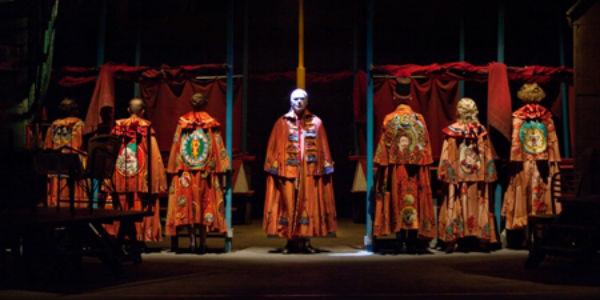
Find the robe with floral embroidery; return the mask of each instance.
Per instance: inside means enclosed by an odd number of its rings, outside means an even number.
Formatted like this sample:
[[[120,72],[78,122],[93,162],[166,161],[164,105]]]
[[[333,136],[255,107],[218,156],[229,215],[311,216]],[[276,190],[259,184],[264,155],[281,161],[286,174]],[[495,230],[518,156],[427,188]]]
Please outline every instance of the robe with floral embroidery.
[[[77,151],[83,151],[83,132],[84,122],[80,119],[76,117],[67,117],[62,119],[58,119],[53,122],[46,133],[44,144],[44,149],[49,150],[59,150],[63,153],[77,153]],[[48,206],[56,206],[58,202],[58,197],[60,197],[61,207],[67,207],[69,199],[69,191],[67,181],[67,175],[61,173],[60,180],[57,175],[48,175],[47,202]],[[87,207],[88,197],[86,191],[87,184],[85,180],[76,181],[75,188],[75,207]],[[85,156],[79,155],[84,167],[86,161]]]
[[[136,224],[137,236],[138,240],[149,241],[157,241],[161,240],[160,210],[158,194],[167,190],[166,176],[163,161],[154,135],[154,131],[150,130],[151,122],[134,115],[129,118],[117,120],[111,133],[121,140],[121,148],[117,157],[115,171],[113,177],[115,191],[119,196],[120,205],[125,210],[135,210],[140,211],[145,210],[142,198],[147,198],[151,203],[154,214],[144,218],[142,222]],[[151,191],[148,190],[148,162],[152,166]],[[148,134],[150,134],[151,158],[148,157]],[[127,193],[132,195],[132,203],[127,202]]]
[[[266,233],[270,236],[276,236],[288,238],[330,236],[335,234],[337,227],[334,195],[332,181],[332,174],[334,170],[325,129],[320,118],[306,110],[300,119],[292,110],[277,120],[272,130],[267,147],[264,169],[267,173],[263,226]]]
[[[487,131],[484,126],[478,123],[468,124],[457,122],[447,127],[442,130],[445,136],[438,171],[438,179],[444,183],[444,199],[440,209],[438,221],[438,235],[441,240],[448,242],[453,242],[460,238],[471,236],[487,241],[495,242],[496,240],[493,215],[489,212],[489,183],[495,181],[497,177],[493,154],[494,152]]]
[[[513,113],[512,142],[510,158],[513,168],[508,187],[504,197],[504,202],[501,214],[506,218],[506,229],[524,229],[527,225],[527,219],[529,215],[537,215],[552,214],[551,204],[550,181],[553,175],[559,171],[558,166],[560,156],[558,140],[551,112],[539,104],[527,104]],[[559,213],[561,208],[559,203],[556,203],[556,212]]]
[[[226,151],[219,129],[220,124],[205,111],[193,111],[180,116],[175,133],[166,172],[173,175],[169,190],[166,235],[175,235],[177,226],[198,224],[206,227],[209,232],[225,233],[228,229],[225,220],[223,180],[225,173],[230,170],[230,159]]]
[[[384,120],[380,137],[375,153],[374,162],[377,172],[375,187],[376,193],[374,227],[374,235],[377,237],[399,232],[403,230],[416,230],[420,239],[432,239],[435,235],[435,224],[429,170],[428,166],[432,163],[431,149],[428,132],[423,116],[415,112],[407,105],[400,104],[395,111],[387,115]]]

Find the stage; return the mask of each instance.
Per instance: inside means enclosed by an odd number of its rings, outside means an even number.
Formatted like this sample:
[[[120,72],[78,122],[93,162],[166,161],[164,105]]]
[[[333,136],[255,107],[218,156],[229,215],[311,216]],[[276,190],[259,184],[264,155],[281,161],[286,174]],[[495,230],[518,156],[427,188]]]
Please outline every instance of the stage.
[[[65,297],[78,299],[175,298],[229,299],[234,298],[255,299],[283,298],[290,299],[341,298],[348,299],[383,298],[422,299],[436,298],[457,299],[462,298],[519,299],[590,299],[600,296],[600,264],[573,265],[557,258],[546,260],[539,268],[532,270],[523,268],[528,253],[524,250],[501,250],[490,253],[459,253],[447,254],[435,251],[427,255],[387,255],[371,254],[361,250],[364,226],[341,219],[338,237],[333,239],[315,239],[313,245],[328,252],[311,255],[286,255],[269,253],[284,242],[279,239],[266,239],[260,228],[260,220],[254,220],[253,224],[236,226],[234,251],[230,253],[213,252],[203,255],[173,253],[166,250],[144,254],[142,264],[128,266],[122,275],[116,277],[95,260],[84,260],[85,275],[76,282],[48,282],[4,284],[0,298],[23,299]],[[209,239],[209,246],[216,248],[222,245],[222,239]],[[158,247],[162,244],[148,245]]]

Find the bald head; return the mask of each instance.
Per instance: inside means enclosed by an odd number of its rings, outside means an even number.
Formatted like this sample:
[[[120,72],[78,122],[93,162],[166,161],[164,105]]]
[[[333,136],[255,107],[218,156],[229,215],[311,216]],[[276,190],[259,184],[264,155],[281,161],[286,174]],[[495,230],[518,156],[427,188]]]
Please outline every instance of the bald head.
[[[142,99],[138,98],[134,98],[130,100],[128,109],[129,113],[133,115],[142,116],[144,112],[145,108],[145,105]]]
[[[73,116],[77,116],[79,112],[78,107],[76,101],[70,98],[64,98],[59,104],[59,110],[61,114],[64,117]]]
[[[194,93],[191,98],[191,104],[194,110],[200,110],[204,108],[207,104],[208,103],[208,99],[205,95],[205,94],[198,92],[199,93]]]

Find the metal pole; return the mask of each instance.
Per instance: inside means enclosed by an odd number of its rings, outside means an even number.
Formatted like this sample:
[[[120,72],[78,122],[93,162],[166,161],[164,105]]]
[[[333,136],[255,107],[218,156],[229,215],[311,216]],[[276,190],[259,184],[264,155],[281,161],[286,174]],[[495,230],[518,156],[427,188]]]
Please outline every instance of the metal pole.
[[[459,61],[464,62],[465,60],[465,23],[464,25],[465,20],[465,16],[462,9],[461,8],[461,13],[459,21]],[[464,80],[460,80],[459,83],[459,95],[461,98],[465,96],[465,91]],[[461,2],[461,4],[465,4],[463,3]]]
[[[504,42],[504,19],[505,11],[504,0],[499,0],[498,5],[497,33],[497,62],[503,63],[505,59],[504,58],[505,43]],[[494,213],[496,224],[498,231],[502,231],[501,222],[501,214],[502,200],[503,190],[501,184],[496,183],[494,193]]]
[[[504,0],[499,0],[498,3],[497,38],[497,62],[504,63],[505,59],[505,5]]]
[[[233,115],[233,93],[234,55],[234,0],[228,0],[227,17],[227,48],[226,53],[227,67],[226,108],[226,147],[227,153],[231,161],[233,160],[232,151],[232,137]],[[225,240],[225,252],[232,252],[232,239],[233,235],[232,222],[232,172],[227,172],[227,182],[225,192],[225,199],[226,203],[225,214],[227,229],[227,234]]]
[[[141,62],[141,43],[142,21],[142,15],[141,6],[142,8],[141,0],[140,0],[136,2],[138,10],[137,11],[137,19],[136,36],[136,40],[135,53],[134,62],[135,66],[139,66]],[[134,84],[134,92],[133,90],[134,97],[140,97],[140,92],[139,83],[136,81]]]
[[[355,77],[359,71],[358,64],[358,22],[353,22],[353,73]],[[354,152],[355,156],[360,154],[359,137],[359,128],[355,120],[353,123],[353,132]],[[353,3],[353,12],[355,17],[359,16],[358,15],[358,9],[357,4],[358,6],[358,0],[354,0]]]
[[[96,64],[99,69],[104,63],[105,59],[105,45],[106,27],[107,5],[107,0],[101,0],[100,5],[100,14],[98,22],[97,45],[97,60]],[[94,208],[98,208],[98,196],[100,188],[101,181],[97,179],[92,179],[92,196],[91,203],[90,207]]]
[[[306,71],[304,65],[304,0],[298,0],[299,4],[298,21],[298,55],[297,78],[297,88],[306,89],[305,73]]]
[[[373,242],[373,187],[374,176],[373,171],[373,159],[374,127],[373,90],[374,86],[373,79],[371,76],[371,70],[373,63],[373,26],[374,4],[374,0],[367,0],[367,18],[366,41],[366,62],[367,84],[367,106],[366,110],[367,116],[366,137],[367,135],[366,154],[366,175],[367,179],[366,194],[366,233],[364,239],[365,247],[367,251],[374,251]]]
[[[105,47],[106,27],[107,5],[107,0],[101,0],[100,5],[100,13],[98,26],[97,41],[97,67],[103,66],[105,59]]]
[[[561,92],[561,109],[562,113],[563,147],[563,157],[571,157],[569,122],[568,90],[566,82],[562,81],[560,86]],[[558,24],[559,45],[560,65],[563,66],[565,65],[564,34],[563,31],[563,18],[559,17]],[[557,10],[560,11],[558,3],[557,5]]]
[[[249,34],[249,0],[244,1],[244,13],[243,52],[243,72],[242,101],[242,113],[241,128],[242,142],[241,149],[243,153],[247,153],[247,124],[248,102],[248,87],[249,83],[248,70],[248,64]]]

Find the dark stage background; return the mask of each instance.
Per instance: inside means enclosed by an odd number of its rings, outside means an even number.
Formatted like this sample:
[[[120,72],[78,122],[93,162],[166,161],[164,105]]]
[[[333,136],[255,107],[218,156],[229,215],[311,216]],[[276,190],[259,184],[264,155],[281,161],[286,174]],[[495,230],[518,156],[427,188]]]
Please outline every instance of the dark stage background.
[[[226,1],[159,0],[108,0],[105,61],[133,65],[139,28],[141,45],[140,64],[157,67],[164,64],[171,66],[214,63],[224,63],[226,58]],[[465,17],[465,61],[478,65],[496,61],[497,42],[497,1],[444,1],[440,0],[408,1],[378,0],[375,4],[374,45],[374,64],[426,64],[459,61],[459,32],[461,15]],[[256,216],[261,214],[264,185],[263,163],[265,147],[273,122],[289,109],[288,94],[296,86],[292,80],[266,80],[258,75],[295,70],[297,62],[297,1],[284,0],[235,1],[235,74],[243,73],[244,10],[248,8],[248,67],[249,77],[247,139],[247,152],[257,157],[254,167],[253,188],[256,192]],[[335,0],[327,1],[305,0],[305,62],[308,73],[317,72],[322,73],[365,69],[365,16],[366,4],[364,0]],[[571,66],[572,34],[563,15],[574,1],[534,1],[506,1],[505,63],[510,66],[540,65],[559,66],[559,29],[564,30],[566,66]],[[347,159],[355,150],[352,103],[352,77],[327,83],[307,82],[311,110],[323,119],[336,163],[335,184],[339,215],[351,215],[350,193],[355,163]],[[97,62],[97,40],[100,0],[65,0],[61,2],[57,23],[54,67],[57,71],[64,66],[95,66]],[[49,120],[55,117],[53,108],[62,97],[70,96],[80,100],[82,117],[93,91],[93,84],[75,88],[60,88],[53,83],[48,94]],[[126,101],[133,96],[134,87],[132,82],[116,80],[116,118],[124,117]],[[477,100],[483,115],[486,110],[487,85],[467,82],[464,94]]]

